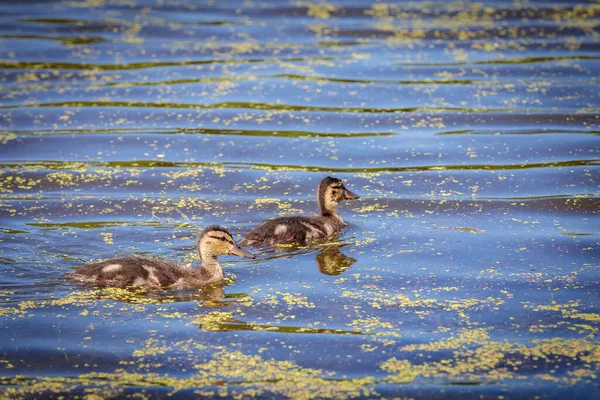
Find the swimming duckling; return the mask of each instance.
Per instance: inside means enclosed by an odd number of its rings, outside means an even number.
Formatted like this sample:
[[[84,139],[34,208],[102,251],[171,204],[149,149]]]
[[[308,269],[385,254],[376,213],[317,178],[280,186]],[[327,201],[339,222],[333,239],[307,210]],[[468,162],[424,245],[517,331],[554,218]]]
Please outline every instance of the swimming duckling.
[[[284,244],[305,244],[319,238],[324,238],[340,230],[345,224],[337,211],[338,201],[357,199],[361,197],[348,190],[340,179],[327,177],[320,182],[317,192],[317,199],[321,214],[308,217],[304,216],[282,217],[269,220],[255,228],[244,237],[240,243],[244,245],[257,246]]]
[[[198,250],[201,260],[201,265],[199,269],[192,268],[191,264],[185,265],[179,265],[171,261],[162,259],[137,256],[124,256],[86,265],[73,272],[64,274],[65,277],[84,283],[90,283],[94,285],[124,288],[130,286],[146,287],[152,289],[163,289],[196,287],[217,282],[223,278],[223,271],[217,260],[217,256],[229,254],[250,258],[256,258],[253,254],[236,244],[231,234],[224,228],[215,225],[207,227],[200,235],[198,242]]]

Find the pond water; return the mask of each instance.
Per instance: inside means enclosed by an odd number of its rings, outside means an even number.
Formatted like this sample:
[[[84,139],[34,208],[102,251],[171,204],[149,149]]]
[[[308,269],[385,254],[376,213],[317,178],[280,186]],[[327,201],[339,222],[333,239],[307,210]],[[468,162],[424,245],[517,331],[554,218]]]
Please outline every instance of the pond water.
[[[600,137],[600,4],[596,2],[523,1],[386,3],[355,0],[342,2],[272,1],[200,2],[182,1],[86,0],[0,3],[0,395],[6,397],[192,397],[393,398],[589,398],[597,395],[600,384],[600,252]],[[316,213],[316,185],[326,176],[339,177],[362,198],[339,206],[348,226],[336,238],[304,248],[259,249],[256,260],[222,257],[226,278],[222,285],[200,290],[149,292],[79,287],[61,276],[88,261],[126,254],[141,254],[197,263],[195,236],[208,224],[226,225],[237,239],[268,217]]]

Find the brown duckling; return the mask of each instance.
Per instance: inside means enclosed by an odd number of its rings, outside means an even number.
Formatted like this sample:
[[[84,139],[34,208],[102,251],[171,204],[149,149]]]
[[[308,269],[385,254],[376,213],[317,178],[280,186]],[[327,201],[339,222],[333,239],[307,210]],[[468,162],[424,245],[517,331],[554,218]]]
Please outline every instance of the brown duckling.
[[[217,260],[217,256],[230,254],[250,258],[256,258],[253,254],[238,245],[233,239],[232,235],[224,228],[215,225],[207,227],[200,235],[198,242],[198,250],[201,260],[200,269],[192,268],[191,264],[181,265],[164,259],[135,256],[126,256],[109,259],[101,262],[87,264],[73,272],[64,274],[65,277],[84,283],[88,283],[106,287],[116,287],[123,288],[131,286],[144,287],[151,289],[174,289],[195,287],[218,282],[223,278],[223,271]]]
[[[268,245],[287,244],[306,244],[316,239],[328,237],[346,225],[337,212],[337,204],[343,200],[359,199],[358,195],[348,190],[340,179],[327,177],[320,182],[317,192],[317,199],[321,215],[284,217],[276,218],[265,222],[252,230],[242,239],[241,244],[256,247]]]

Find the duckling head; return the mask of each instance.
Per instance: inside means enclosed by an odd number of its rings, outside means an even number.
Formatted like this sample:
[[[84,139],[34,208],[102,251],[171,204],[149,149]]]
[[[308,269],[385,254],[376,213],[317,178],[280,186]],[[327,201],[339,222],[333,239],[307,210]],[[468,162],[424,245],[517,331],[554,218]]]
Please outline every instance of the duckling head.
[[[352,192],[345,187],[343,182],[339,179],[331,177],[326,177],[321,182],[318,188],[317,195],[318,203],[323,216],[337,214],[337,204],[343,200],[351,200],[360,198],[360,196]]]
[[[245,249],[237,244],[230,233],[225,229],[216,225],[208,227],[200,234],[198,244],[198,249],[201,259],[205,261],[212,258],[213,259],[220,255],[226,255],[230,254],[248,258],[255,258],[254,254]]]

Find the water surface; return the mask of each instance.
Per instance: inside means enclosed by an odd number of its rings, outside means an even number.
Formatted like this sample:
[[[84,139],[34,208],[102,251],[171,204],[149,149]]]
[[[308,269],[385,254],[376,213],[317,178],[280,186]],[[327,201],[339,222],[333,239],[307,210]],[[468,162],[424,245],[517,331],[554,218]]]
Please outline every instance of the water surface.
[[[357,0],[336,3],[282,2],[99,1],[3,2],[0,14],[0,395],[11,397],[99,396],[192,398],[197,396],[324,398],[334,397],[485,398],[589,398],[598,395],[600,358],[599,243],[600,7],[597,2],[401,2],[390,4]],[[151,293],[77,287],[60,276],[85,262],[131,253],[197,262],[195,235],[210,223],[226,225],[237,239],[266,218],[316,212],[315,188],[329,174],[343,179],[362,199],[339,205],[348,226],[337,238],[306,248],[262,249],[255,261],[223,256],[226,282],[208,289]]]

